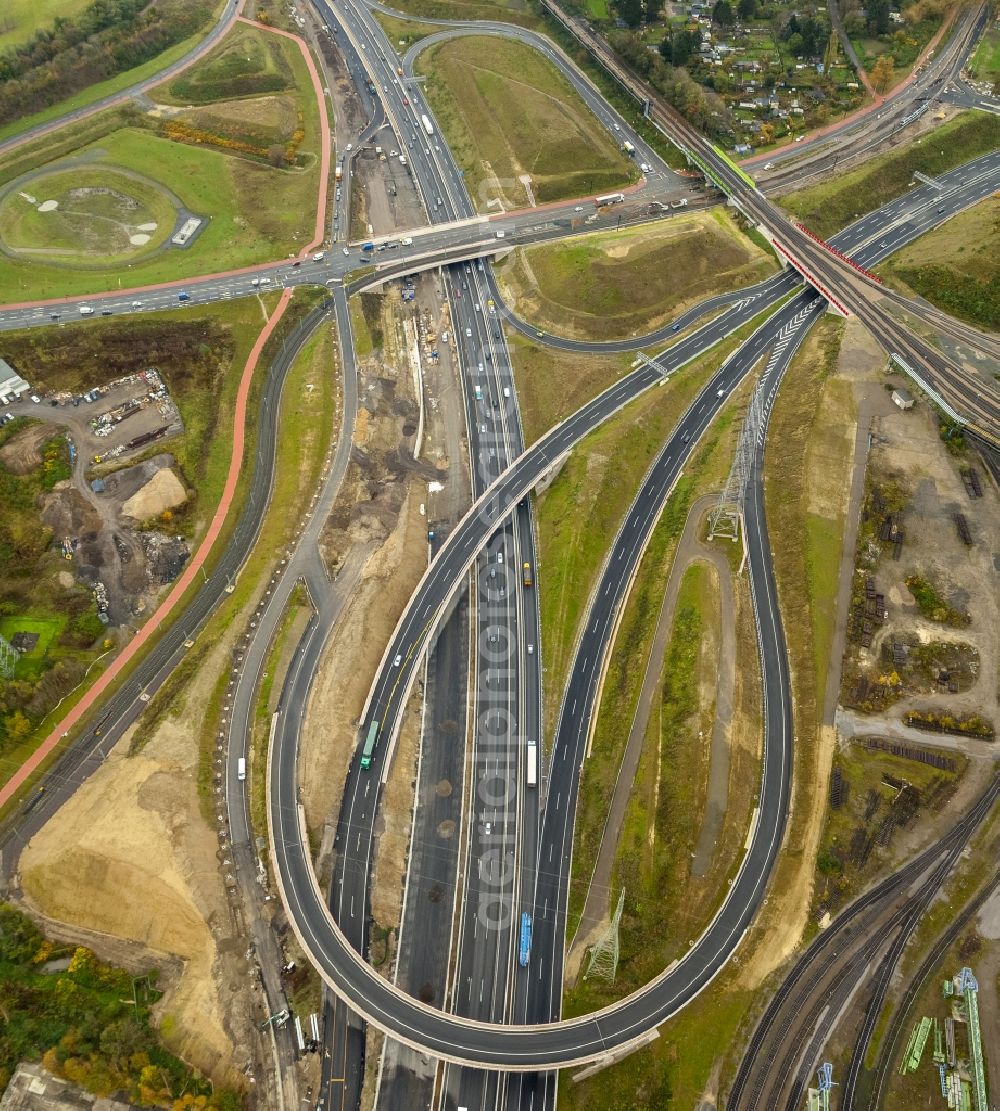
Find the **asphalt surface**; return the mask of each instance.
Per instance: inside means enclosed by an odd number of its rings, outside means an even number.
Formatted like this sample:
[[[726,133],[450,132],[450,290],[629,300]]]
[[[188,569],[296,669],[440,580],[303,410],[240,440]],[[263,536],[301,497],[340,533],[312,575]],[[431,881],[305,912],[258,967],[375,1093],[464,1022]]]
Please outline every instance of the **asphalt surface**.
[[[886,351],[896,353],[952,406],[984,441],[1000,446],[1000,404],[994,390],[963,366],[958,366],[886,312],[872,295],[877,286],[800,227],[745,179],[744,175],[678,113],[664,104],[651,88],[624,67],[605,44],[583,21],[567,16],[554,0],[544,0],[545,6],[638,99],[649,102],[649,117],[724,190],[745,216],[771,237],[779,251],[839,311],[856,315]],[[916,302],[910,310],[918,317],[923,312]]]
[[[446,995],[461,1012],[502,1020],[510,1015],[509,975],[518,915],[511,913],[506,929],[487,931],[478,929],[479,910],[488,894],[510,908],[518,902],[522,857],[534,861],[538,821],[537,794],[526,796],[528,807],[512,788],[501,811],[493,805],[488,828],[469,821],[463,825],[467,883],[460,895],[460,921],[454,978]],[[462,375],[474,493],[479,494],[524,446],[516,404],[512,371],[502,330],[487,306],[493,283],[487,267],[481,262],[451,268],[446,277],[451,316]],[[514,782],[520,782],[524,731],[537,736],[540,713],[540,673],[533,647],[538,641],[538,615],[533,592],[509,591],[497,582],[498,566],[482,567],[476,616],[476,698],[518,725],[500,754],[494,749],[492,759],[514,769]],[[399,81],[397,58],[367,10],[348,6],[337,12],[342,26],[336,38],[350,43],[355,64],[364,56],[365,69],[350,73],[355,84],[375,89],[397,149],[409,156],[411,171],[432,222],[467,219],[475,216],[459,170],[435,131],[429,135],[420,117],[431,114],[418,86]],[[507,561],[516,568],[535,562],[530,509],[519,505],[503,545]],[[391,1074],[378,1095],[383,1107],[420,1097],[414,1088],[428,1089],[430,1077],[417,1078],[394,1066],[398,1054],[393,1046],[385,1051]],[[503,1080],[458,1072],[444,1078],[459,1103],[484,1106]],[[431,716],[454,720],[454,699],[464,670],[452,671],[447,695],[436,682],[426,708]],[[462,612],[456,612],[442,625],[434,657],[456,658],[455,645],[463,643]],[[494,825],[504,830],[513,863],[498,874],[490,867],[495,850],[477,836]],[[403,928],[418,937],[429,936],[436,916],[423,900],[412,902]],[[490,769],[490,755],[482,755],[478,731],[473,732],[471,791],[479,790]],[[505,645],[516,646],[502,674],[490,659],[502,630]],[[431,890],[458,878],[440,857]],[[430,810],[416,809],[413,845],[419,845]],[[448,736],[452,761],[462,758],[464,734]],[[411,861],[407,884],[420,889],[425,881]],[[412,949],[404,946],[396,974],[408,976],[407,958]],[[462,993],[461,984],[478,984],[478,993]],[[367,897],[365,888],[353,891],[359,903]],[[448,952],[440,967],[449,968]],[[422,979],[425,989],[434,981]]]
[[[297,274],[289,273],[290,280],[296,280],[298,277],[300,281],[301,280],[300,276],[297,276]],[[37,322],[46,323],[50,322],[47,317],[40,321],[34,320],[31,322]],[[534,216],[533,218],[536,223],[538,222],[538,217]],[[177,304],[176,300],[172,300],[168,303],[172,303]],[[233,289],[230,289],[230,297],[234,291]],[[551,232],[557,229],[547,229]],[[13,327],[13,324],[8,324],[8,327]],[[172,294],[168,294],[168,296],[172,297]],[[107,732],[106,730],[106,735],[110,735]],[[157,79],[162,79],[161,77]],[[567,217],[568,215],[570,213],[567,213]],[[224,290],[221,291],[224,293]],[[317,271],[313,271],[313,273],[315,272]],[[6,321],[3,322],[6,323]],[[443,179],[446,180],[448,179]],[[227,279],[230,280],[232,279]],[[153,306],[148,306],[151,307]]]
[[[710,977],[709,968],[724,956],[717,946],[723,934],[730,945],[742,932],[734,927],[762,891],[768,857],[762,848],[776,833],[780,815],[779,795],[762,791],[762,808],[750,854],[723,912],[685,961],[653,988],[660,1010],[645,997],[623,1005],[612,1016],[549,1027],[544,1036],[552,1039],[552,1058],[542,1057],[539,1040],[530,1051],[507,1048],[520,1042],[513,1028],[495,1028],[480,1046],[480,1027],[462,1025],[417,1003],[365,985],[368,975],[352,955],[349,968],[343,967],[344,947],[331,930],[331,923],[304,911],[309,889],[287,836],[278,837],[282,859],[277,862],[286,898],[295,909],[295,919],[313,938],[324,937],[322,958],[313,950],[326,974],[332,976],[334,946],[340,987],[363,1013],[390,1028],[402,1041],[417,1040],[416,1030],[424,1031],[420,1043],[431,1052],[452,1060],[463,1051],[482,1063],[525,1069],[583,1059],[598,1053],[597,1044],[610,1045],[609,1025],[618,1028],[617,1040],[626,1042],[635,1030],[634,1013],[666,1017],[682,995],[689,999]],[[652,385],[651,370],[645,366],[601,396],[520,457],[499,481],[492,494],[451,535],[427,573],[386,652],[370,704],[362,720],[362,734],[371,720],[379,720],[386,746],[392,743],[388,722],[394,722],[412,678],[413,665],[453,586],[474,560],[484,537],[501,513],[512,508],[547,465],[591,426],[624,403],[623,383],[628,391],[639,391]],[[870,244],[860,256],[867,265],[918,234],[923,219],[936,220],[940,203],[928,213],[897,222],[890,235]],[[764,306],[732,308],[687,340],[682,340],[664,356],[664,364],[683,358],[685,351],[698,351],[709,334],[716,343],[729,323]],[[992,188],[992,179],[970,173],[976,184],[963,187],[962,200],[951,199],[955,207]],[[373,780],[380,776],[384,749],[377,751]],[[281,782],[272,782],[272,798],[281,798]],[[778,775],[772,766],[771,781]]]

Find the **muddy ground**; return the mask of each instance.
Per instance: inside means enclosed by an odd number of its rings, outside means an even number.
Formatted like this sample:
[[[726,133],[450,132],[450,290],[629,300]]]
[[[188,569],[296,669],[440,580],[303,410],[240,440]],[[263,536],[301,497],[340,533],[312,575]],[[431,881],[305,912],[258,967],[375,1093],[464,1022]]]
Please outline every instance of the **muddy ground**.
[[[907,413],[893,407],[873,421],[868,483],[893,491],[900,508],[892,517],[898,542],[869,543],[860,554],[857,575],[869,578],[884,602],[883,617],[872,622],[869,646],[852,637],[845,666],[843,702],[855,710],[871,709],[897,722],[909,711],[936,708],[957,716],[977,715],[997,725],[998,669],[997,631],[1000,620],[1000,502],[996,489],[974,451],[952,452],[940,438],[937,418],[924,402]],[[968,625],[930,619],[921,612],[905,580],[916,575],[931,583],[955,614],[968,614]],[[983,495],[971,495],[961,472],[975,469]],[[971,544],[964,542],[955,523],[959,515],[967,522]]]
[[[458,519],[467,486],[462,416],[450,353],[444,351],[439,361],[429,357],[441,312],[435,279],[429,276],[418,281],[416,301],[403,305],[398,283],[387,288],[379,309],[385,346],[360,362],[359,411],[353,437],[354,451],[342,489],[322,537],[322,553],[338,586],[349,587],[350,599],[329,643],[313,689],[301,747],[302,798],[310,828],[320,831],[319,872],[326,874],[347,766],[357,740],[357,722],[384,648],[399,615],[427,564],[427,525],[446,529]],[[383,863],[381,848],[377,850],[374,901],[388,924],[397,919],[412,799],[396,816],[377,830],[393,847],[391,864]],[[412,781],[413,743],[408,725],[397,758],[412,769],[402,779]],[[419,460],[413,459],[422,393],[424,408],[424,431]]]
[[[0,451],[0,462],[17,475],[29,473],[40,465],[42,444],[63,433],[71,446],[72,475],[43,496],[40,508],[41,523],[52,530],[54,544],[61,547],[76,578],[92,587],[99,583],[98,606],[111,626],[126,625],[154,604],[161,589],[179,574],[190,554],[187,542],[170,530],[170,516],[188,500],[188,492],[169,452],[149,455],[150,444],[183,431],[180,415],[157,376],[131,375],[87,395],[53,394],[37,405],[26,400],[9,407],[12,413],[42,421],[14,435]],[[130,461],[146,455],[139,463]]]

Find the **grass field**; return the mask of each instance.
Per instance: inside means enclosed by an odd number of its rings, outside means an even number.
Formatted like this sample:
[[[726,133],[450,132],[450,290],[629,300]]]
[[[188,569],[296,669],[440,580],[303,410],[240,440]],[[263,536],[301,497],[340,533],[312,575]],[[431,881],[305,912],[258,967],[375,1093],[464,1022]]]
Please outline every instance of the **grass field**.
[[[382,28],[393,47],[400,53],[404,52],[414,43],[421,40],[429,35],[441,30],[440,26],[433,24],[395,18],[377,10],[373,10],[373,16]]]
[[[544,735],[549,745],[559,708],[559,702],[581,619],[606,552],[642,478],[666,436],[701,385],[761,320],[757,320],[676,374],[666,385],[646,394],[585,439],[569,457],[555,481],[538,500],[539,569],[538,573],[543,651],[546,662],[548,695],[544,710]],[[522,371],[515,357],[515,375],[520,395]],[[607,801],[595,796],[594,803],[598,808]]]
[[[579,407],[628,371],[633,358],[631,354],[603,356],[562,351],[542,345],[513,331],[508,338],[515,375],[525,443],[529,446],[556,423],[576,411]]]
[[[582,885],[592,869],[594,855],[630,722],[671,564],[673,548],[685,524],[692,501],[701,493],[718,485],[727,470],[733,447],[734,407],[729,406],[709,432],[668,501],[642,561],[617,637],[605,684],[597,730],[581,782],[570,897],[571,917],[582,907]],[[567,1076],[560,1084],[560,1105],[575,1111],[596,1111],[621,1106],[653,1111],[661,1108],[697,1106],[715,1064],[732,1051],[736,1031],[753,996],[726,971],[706,992],[660,1029],[657,1042],[577,1084]],[[652,899],[626,889],[627,919],[623,915],[621,960],[615,985],[581,979],[564,996],[564,1015],[576,1016],[620,998],[652,972],[663,971],[663,952],[678,942],[659,921],[669,902],[684,915],[685,889],[661,886]],[[731,783],[742,784],[736,792],[731,785],[725,839],[727,856],[742,847],[756,773],[752,743],[731,768]],[[751,673],[758,668],[752,622],[748,612],[737,636],[737,670]],[[659,784],[660,798],[675,803],[685,794],[692,804],[696,793],[692,785],[669,783],[665,763]],[[617,885],[638,825],[638,810],[633,804],[618,856]],[[736,691],[737,713],[760,712],[753,679]],[[649,750],[640,771],[645,790],[654,774]],[[713,883],[725,883],[726,870],[713,872]],[[659,714],[655,706],[650,726],[655,737]]]
[[[476,208],[486,212],[490,200],[499,200],[505,208],[526,206],[530,201],[521,176],[530,175],[534,197],[539,203],[606,190],[638,179],[638,168],[620,151],[563,77],[533,49],[518,43],[494,38],[468,37],[433,46],[419,57],[418,68],[428,79],[424,90],[465,178]]]
[[[130,170],[168,186],[189,210],[209,218],[207,225],[193,245],[184,251],[171,251],[112,270],[80,270],[7,258],[0,259],[0,302],[94,292],[118,283],[124,287],[153,283],[280,258],[296,251],[312,238],[318,182],[318,110],[304,61],[293,43],[272,36],[294,79],[304,138],[298,150],[301,167],[278,170],[262,162],[161,137],[144,126],[105,130],[119,116],[79,124],[80,146],[74,146],[65,139],[41,141],[27,158],[17,160],[20,174],[36,166],[59,167],[59,162],[45,161],[53,154],[87,158],[98,164]],[[234,114],[240,109],[222,104],[214,110],[231,121],[230,126],[246,126]],[[249,28],[258,38],[266,33]],[[0,180],[11,180],[3,171]]]
[[[972,208],[953,217],[896,254],[879,268],[879,272],[892,286],[926,298],[949,313],[991,331],[1000,330],[1000,200],[992,196]]]
[[[18,632],[30,633],[39,636],[36,644],[30,652],[22,654],[16,673],[20,678],[26,669],[31,670],[34,664],[43,660],[52,642],[63,630],[67,622],[65,616],[47,617],[19,616],[15,617],[8,616],[0,618],[0,635],[9,641]]]
[[[968,68],[970,73],[976,80],[988,82],[995,82],[1000,79],[1000,30],[993,26],[986,31]]]
[[[543,655],[546,662],[547,696],[544,707],[544,734],[547,748],[551,743],[578,630],[608,547],[648,466],[668,433],[702,383],[718,364],[714,361],[703,362],[679,374],[663,388],[649,392],[584,440],[564,465],[553,485],[538,499],[538,573]]]
[[[1000,118],[986,113],[966,112],[939,127],[930,135],[897,152],[874,159],[858,169],[839,175],[833,180],[781,198],[781,203],[819,235],[828,237],[856,218],[907,192],[916,170],[933,177],[1000,146]]]
[[[681,580],[672,630],[662,665],[659,688],[650,716],[642,755],[623,824],[612,886],[612,897],[624,887],[627,892],[621,939],[629,966],[621,971],[631,979],[643,983],[684,951],[687,939],[698,932],[701,907],[695,899],[684,897],[691,878],[691,864],[700,828],[696,817],[705,813],[709,768],[709,738],[713,726],[720,629],[719,592],[715,570],[702,562],[689,565]],[[654,944],[648,930],[655,925],[659,943]]]
[[[3,6],[0,10],[0,54],[9,47],[25,42],[37,31],[50,25],[56,17],[65,18],[72,18],[87,7],[93,0],[4,0]]]
[[[390,6],[415,18],[458,20],[499,20],[537,29],[542,24],[527,0],[396,0]]]
[[[205,104],[237,97],[276,93],[290,88],[298,82],[289,64],[288,45],[294,46],[282,38],[247,25],[236,25],[221,42],[194,66],[149,91],[151,98],[159,102],[184,106]],[[304,93],[311,86],[299,84]]]
[[[556,244],[519,249],[497,270],[508,301],[530,322],[556,334],[584,339],[609,339],[640,335],[663,325],[683,309],[715,293],[751,284],[778,270],[776,259],[741,233],[726,213],[694,213],[648,226],[596,233]]]
[[[79,166],[71,170],[57,171],[32,180],[29,190],[11,190],[0,203],[0,240],[8,249],[22,255],[100,269],[144,257],[161,245],[173,231],[177,215],[173,202],[155,182],[114,169]],[[39,205],[53,201],[59,206],[53,211],[41,211]]]

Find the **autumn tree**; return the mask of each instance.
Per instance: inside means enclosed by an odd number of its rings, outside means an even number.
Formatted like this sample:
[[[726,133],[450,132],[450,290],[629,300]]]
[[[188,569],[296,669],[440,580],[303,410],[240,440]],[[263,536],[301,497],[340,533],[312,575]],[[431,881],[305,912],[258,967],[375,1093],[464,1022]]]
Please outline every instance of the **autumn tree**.
[[[873,85],[878,93],[884,93],[892,84],[894,73],[894,60],[891,54],[887,53],[879,56],[870,74]]]

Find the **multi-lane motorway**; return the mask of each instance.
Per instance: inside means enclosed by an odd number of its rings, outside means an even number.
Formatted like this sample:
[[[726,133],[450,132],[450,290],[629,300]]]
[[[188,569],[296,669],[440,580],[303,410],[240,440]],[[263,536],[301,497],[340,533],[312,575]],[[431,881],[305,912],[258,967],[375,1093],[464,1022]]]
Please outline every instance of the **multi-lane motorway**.
[[[760,815],[751,848],[723,910],[685,959],[643,993],[608,1014],[534,1029],[531,1040],[515,1027],[486,1027],[446,1016],[396,994],[372,976],[356,954],[348,953],[332,922],[310,898],[309,862],[295,847],[294,826],[273,800],[275,865],[305,942],[318,966],[364,1015],[401,1038],[441,1057],[525,1070],[598,1057],[664,1018],[708,981],[731,951],[763,893],[773,849],[782,826],[781,793],[771,786],[781,779],[786,753],[781,742],[783,717],[777,692],[768,701],[768,743]],[[450,536],[414,595],[387,650],[363,722],[363,732],[373,720],[384,730],[392,729],[412,678],[417,646],[425,643],[453,590],[475,558],[483,542],[555,458],[632,396],[654,384],[658,371],[645,366],[611,388],[522,454]],[[914,221],[897,225],[890,237],[872,244],[860,257],[868,265],[918,233]],[[711,396],[700,398],[690,426],[680,426],[680,435],[696,433],[711,408],[715,410],[734,382],[713,383]],[[664,368],[703,348],[706,337],[700,332],[670,349],[662,361]],[[706,327],[717,338],[751,309],[733,308]],[[779,627],[773,627],[761,656],[766,661],[782,659]],[[272,800],[289,797],[278,776],[272,782]],[[777,664],[765,671],[765,684],[781,671]],[[979,181],[980,196],[989,191],[994,181]],[[372,778],[382,774],[377,755]],[[322,955],[312,947],[321,938]],[[788,322],[779,315],[774,326]]]
[[[477,477],[477,505],[442,544],[383,659],[363,723],[377,722],[382,735],[371,770],[352,767],[345,820],[358,837],[356,858],[342,846],[333,906],[344,934],[338,932],[314,883],[296,803],[294,767],[298,725],[293,714],[283,713],[272,750],[270,817],[275,862],[293,922],[320,969],[355,1008],[405,1041],[449,1060],[528,1071],[601,1056],[656,1024],[699,990],[724,963],[759,903],[780,838],[788,778],[787,679],[762,514],[748,502],[754,595],[762,625],[760,652],[769,695],[761,814],[756,837],[725,908],[679,966],[613,1013],[523,1031],[509,1024],[558,1019],[567,867],[580,753],[596,698],[597,660],[610,644],[610,619],[623,596],[628,567],[641,549],[641,529],[651,523],[683,460],[736,383],[784,336],[790,350],[819,305],[814,293],[803,294],[779,311],[720,371],[682,420],[644,486],[615,545],[605,609],[595,596],[593,657],[580,655],[574,666],[553,751],[543,828],[538,827],[537,795],[514,791],[514,812],[474,803],[467,826],[472,869],[469,873],[452,998],[464,1022],[404,998],[372,974],[353,950],[365,951],[367,885],[378,790],[391,740],[419,659],[466,573],[479,562],[476,684],[496,713],[514,714],[523,726],[497,753],[478,728],[473,734],[488,779],[490,759],[504,760],[519,784],[524,778],[523,740],[537,734],[539,691],[537,622],[534,594],[523,589],[517,572],[526,553],[533,560],[530,518],[522,498],[553,461],[611,413],[794,288],[797,279],[787,274],[746,292],[727,311],[671,348],[657,366],[638,369],[524,453],[502,330],[483,306],[497,293],[489,271],[472,264],[448,275],[468,412],[470,464]],[[429,144],[414,125],[423,106],[416,85],[397,80],[394,55],[362,7],[344,8],[354,63],[383,87],[371,110],[383,101],[402,150],[409,135],[414,175],[433,221],[447,221],[371,257],[393,261],[385,276],[497,249],[496,230],[519,243],[563,235],[584,223],[576,204],[487,222],[474,219],[457,168],[436,137]],[[331,283],[345,336],[344,278],[370,257],[337,248],[319,262],[289,263],[181,283],[170,289],[29,306],[2,314],[0,328],[75,319],[77,301],[105,305],[113,312],[177,306],[177,288],[190,290],[197,303],[257,292],[251,278],[284,284]],[[997,164],[981,159],[933,197],[914,193],[840,243],[868,265],[996,186]],[[497,892],[512,906],[530,906],[536,913],[535,961],[518,971],[515,932],[510,926],[479,938],[477,907]],[[284,706],[302,705],[331,617],[310,626],[291,675]],[[496,1102],[497,1083],[462,1072],[449,1084],[460,1101],[468,1091]],[[483,881],[482,862],[504,858],[509,847],[515,862],[509,887]],[[636,135],[632,139],[655,170],[654,191],[677,196],[678,184]],[[606,125],[620,132],[625,125],[585,80],[581,93]],[[893,350],[911,342],[901,329],[872,316]],[[231,819],[239,826],[239,784],[230,782]],[[496,675],[500,638],[507,653],[502,684]],[[686,327],[730,295],[676,322]],[[346,1023],[336,1048],[347,1060],[350,1031]],[[825,277],[826,256],[816,254],[809,260]],[[510,1093],[513,1105],[527,1096],[521,1085]],[[776,388],[780,364],[768,380]],[[838,275],[833,294],[845,288]],[[968,394],[969,380],[955,381]]]

